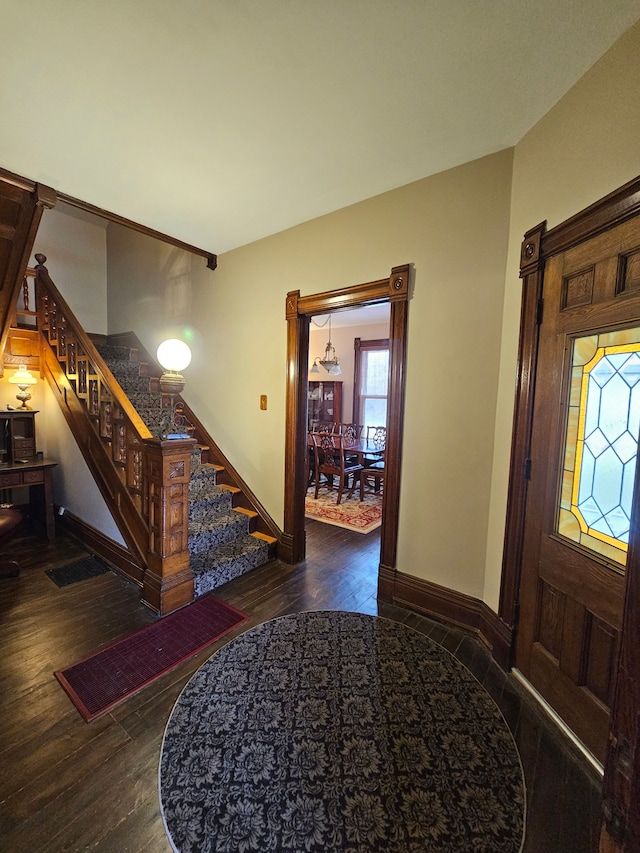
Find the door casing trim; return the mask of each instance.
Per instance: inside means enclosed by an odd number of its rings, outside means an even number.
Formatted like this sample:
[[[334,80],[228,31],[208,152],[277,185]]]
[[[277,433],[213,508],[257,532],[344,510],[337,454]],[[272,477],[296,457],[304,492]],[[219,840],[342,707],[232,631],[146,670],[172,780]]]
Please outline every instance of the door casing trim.
[[[389,601],[393,596],[393,580],[396,570],[406,371],[407,327],[411,266],[407,264],[392,268],[389,278],[303,297],[299,291],[288,292],[284,310],[287,322],[287,364],[284,527],[280,557],[290,563],[300,562],[305,556],[304,498],[306,489],[305,475],[307,388],[310,319],[313,315],[388,302],[390,306],[388,408],[387,439],[385,455],[386,473],[383,503],[380,567],[378,596]]]

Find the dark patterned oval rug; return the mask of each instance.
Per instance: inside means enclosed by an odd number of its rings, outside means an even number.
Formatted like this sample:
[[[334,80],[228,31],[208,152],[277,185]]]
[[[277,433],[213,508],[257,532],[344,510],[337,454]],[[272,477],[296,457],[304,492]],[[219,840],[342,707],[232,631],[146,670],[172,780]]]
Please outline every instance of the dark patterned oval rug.
[[[312,853],[378,851],[401,853],[432,851],[515,853],[521,850],[524,832],[524,781],[516,746],[498,707],[472,674],[446,650],[413,629],[387,619],[347,612],[323,611],[288,615],[253,628],[220,649],[195,673],[176,703],[166,728],[159,769],[160,801],[166,829],[174,849],[180,853],[268,853]]]

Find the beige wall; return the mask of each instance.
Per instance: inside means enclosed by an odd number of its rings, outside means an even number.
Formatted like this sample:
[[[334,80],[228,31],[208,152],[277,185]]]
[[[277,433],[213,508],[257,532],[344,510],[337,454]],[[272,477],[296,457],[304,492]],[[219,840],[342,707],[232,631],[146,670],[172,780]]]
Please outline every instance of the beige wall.
[[[404,571],[480,596],[483,586],[508,225],[512,155],[505,151],[385,194],[221,256],[217,272],[194,281],[194,314],[210,363],[190,367],[186,395],[232,461],[280,524],[283,516],[286,350],[285,295],[298,288],[304,295],[382,278],[396,265],[409,262],[415,266],[415,291],[409,310],[406,428],[398,566]],[[269,410],[259,411],[259,394],[268,394]]]
[[[107,236],[108,324],[109,333],[134,331],[153,357],[159,343],[169,337],[179,337],[193,342],[188,322],[193,315],[199,321],[197,308],[192,303],[192,281],[195,274],[207,273],[205,259],[118,225],[110,224]],[[213,284],[210,270],[205,277]]]
[[[63,506],[74,515],[100,531],[107,537],[124,546],[124,541],[117,528],[100,492],[68,427],[63,414],[52,392],[45,386],[43,413],[46,419],[46,437],[44,442],[47,456],[56,460],[58,464],[53,473],[53,486],[54,502],[59,506]],[[42,429],[38,423],[38,436]]]
[[[44,211],[34,246],[34,252],[44,253],[47,257],[47,268],[53,281],[85,329],[90,332],[105,334],[107,330],[107,251],[106,224],[94,218],[92,222],[82,218],[82,214],[67,215],[72,208],[66,207],[66,214],[56,208]]]
[[[46,383],[41,380],[29,389],[32,396],[29,405],[35,412],[36,448],[46,457],[56,460],[58,464],[52,474],[54,504],[64,507],[76,516],[120,544],[124,542],[74,440],[56,400]],[[0,407],[4,408],[8,404],[16,407],[20,405],[15,396],[18,388],[7,381],[14,371],[8,367],[4,377],[0,379]],[[27,499],[26,493],[21,497],[16,493],[13,500]]]
[[[521,289],[518,276],[520,247],[524,232],[546,219],[549,229],[640,174],[640,23],[632,27],[576,85],[515,147],[509,249],[502,335],[501,364],[496,423],[495,452],[484,599],[493,607],[497,607],[502,553],[518,334]]]

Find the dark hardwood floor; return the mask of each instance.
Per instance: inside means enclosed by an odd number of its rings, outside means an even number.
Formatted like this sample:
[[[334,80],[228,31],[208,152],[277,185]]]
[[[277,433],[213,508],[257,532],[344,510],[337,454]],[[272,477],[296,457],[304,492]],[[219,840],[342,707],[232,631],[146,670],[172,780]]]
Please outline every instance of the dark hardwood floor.
[[[239,632],[271,618],[303,610],[344,609],[397,619],[439,641],[475,673],[501,708],[519,746],[527,783],[527,826],[526,853],[585,853],[596,850],[600,788],[599,779],[509,675],[505,676],[474,638],[398,607],[378,604],[376,597],[379,532],[364,536],[309,520],[307,560],[296,567],[274,562],[217,590],[217,595],[250,615],[250,622],[93,722],[84,722],[52,675],[54,670],[67,666],[154,620],[154,616],[139,604],[139,589],[112,572],[60,589],[43,573],[86,553],[75,541],[61,534],[53,544],[36,536],[25,536],[5,548],[3,553],[22,562],[20,577],[0,581],[0,851],[99,851],[106,853],[137,851],[170,852],[158,806],[157,770],[164,727],[172,707],[184,684],[203,661]]]

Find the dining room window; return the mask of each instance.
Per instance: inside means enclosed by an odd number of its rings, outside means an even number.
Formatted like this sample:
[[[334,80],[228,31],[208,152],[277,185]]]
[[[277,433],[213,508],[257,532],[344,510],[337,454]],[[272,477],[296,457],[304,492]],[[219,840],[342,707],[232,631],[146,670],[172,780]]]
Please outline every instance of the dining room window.
[[[365,435],[367,426],[386,426],[389,365],[389,339],[365,340],[354,338],[354,388],[353,421],[363,425]]]

